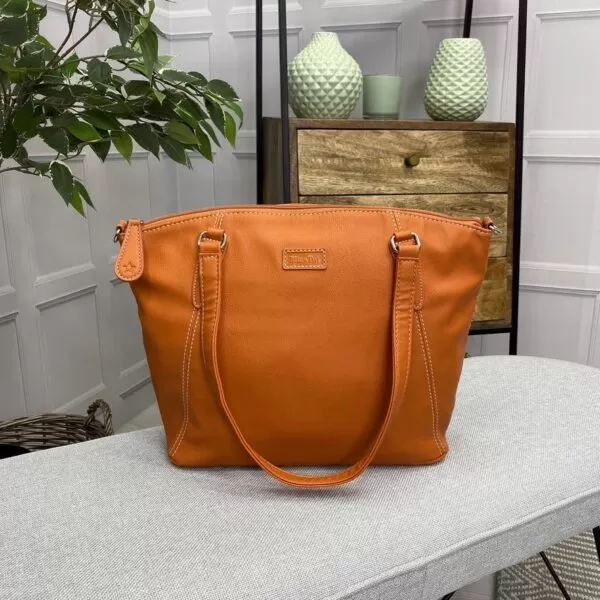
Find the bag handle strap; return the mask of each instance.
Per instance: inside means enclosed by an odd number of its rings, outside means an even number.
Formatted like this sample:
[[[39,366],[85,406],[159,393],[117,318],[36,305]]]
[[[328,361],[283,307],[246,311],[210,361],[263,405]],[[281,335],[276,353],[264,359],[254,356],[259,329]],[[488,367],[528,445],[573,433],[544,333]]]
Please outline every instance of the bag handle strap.
[[[416,236],[409,232],[396,233],[392,238],[392,247],[395,261],[392,324],[392,344],[393,366],[391,391],[384,416],[372,441],[368,445],[360,459],[354,464],[336,473],[313,476],[300,475],[281,468],[272,463],[254,449],[241,430],[227,402],[218,364],[217,340],[222,294],[222,260],[226,237],[222,230],[212,230],[201,234],[198,242],[199,254],[198,264],[200,283],[203,289],[202,325],[204,334],[201,341],[201,350],[207,372],[212,379],[212,385],[227,418],[239,441],[258,466],[283,483],[298,487],[328,487],[348,482],[359,476],[372,461],[383,440],[393,415],[401,404],[406,390],[411,359],[412,336],[420,245]],[[399,245],[398,241],[415,240],[416,245]]]

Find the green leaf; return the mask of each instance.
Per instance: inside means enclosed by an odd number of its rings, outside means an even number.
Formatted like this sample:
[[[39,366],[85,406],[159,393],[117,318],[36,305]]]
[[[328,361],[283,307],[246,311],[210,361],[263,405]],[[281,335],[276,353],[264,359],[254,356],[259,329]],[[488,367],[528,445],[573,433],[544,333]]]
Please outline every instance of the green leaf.
[[[157,69],[161,70],[164,69],[172,63],[175,58],[175,55],[159,55],[156,61]],[[155,28],[156,33],[160,32]],[[151,22],[151,29],[153,25]]]
[[[87,71],[90,81],[98,84],[107,85],[110,83],[112,70],[109,64],[96,58],[89,61]]]
[[[114,9],[114,13],[116,17],[118,34],[122,46],[126,46],[133,32],[133,23],[130,14],[119,6],[115,4]]]
[[[199,128],[204,132],[208,133],[213,142],[219,147],[221,146],[219,139],[214,129],[208,120],[204,120],[199,122],[195,128],[196,132]]]
[[[219,131],[225,136],[225,124],[224,113],[221,107],[216,103],[208,99],[205,99],[205,103],[212,121]]]
[[[65,112],[52,119],[52,123],[54,127],[63,128],[68,128],[72,124],[77,121],[76,117],[72,114],[67,112]]]
[[[207,78],[202,74],[196,71],[191,71],[190,70],[189,75],[193,76],[195,79],[196,84],[201,86],[205,86],[207,82]]]
[[[23,55],[15,64],[18,69],[22,68],[33,71],[37,69],[41,69],[45,64],[45,53],[43,49],[33,53]]]
[[[46,144],[61,154],[66,156],[69,150],[69,141],[66,130],[55,127],[49,127],[40,129],[39,134]]]
[[[212,161],[213,159],[211,143],[207,135],[201,129],[197,129],[195,133],[196,133],[198,150],[207,160]]]
[[[26,15],[15,17],[6,17],[0,18],[0,44],[11,46],[17,46],[26,42],[29,38],[29,33]]]
[[[126,132],[118,131],[114,131],[111,135],[112,142],[119,153],[130,163],[133,149],[133,143],[131,137]]]
[[[227,102],[226,104],[227,108],[228,108],[237,115],[240,121],[239,127],[242,128],[241,127],[243,123],[243,111],[239,103],[235,102]]]
[[[39,85],[36,90],[36,93],[47,98],[59,98],[67,100],[73,99],[70,88],[66,86],[60,85],[56,86],[50,85]]]
[[[111,99],[104,96],[91,96],[84,99],[84,104],[88,106],[97,107],[95,106],[103,107],[113,104],[114,100]]]
[[[71,197],[70,204],[81,216],[85,216],[85,213],[81,196],[78,189],[74,185],[75,182],[73,182],[73,187]]]
[[[83,121],[76,121],[68,126],[69,132],[79,139],[85,142],[93,142],[102,139],[102,137],[99,133],[95,128],[95,127]]]
[[[102,110],[109,112],[116,115],[129,115],[135,112],[134,108],[131,103],[127,103],[122,101],[118,101],[110,100],[110,102],[101,105],[98,103],[95,105],[101,106]]]
[[[141,123],[126,127],[126,130],[141,147],[149,151],[158,158],[159,154],[159,141],[158,137],[150,125],[146,123]]]
[[[148,0],[148,9],[145,15],[144,15],[148,20],[150,22],[151,17],[155,9],[155,0]]]
[[[18,163],[25,167],[34,169],[40,173],[44,174],[47,173],[50,167],[50,162],[40,162],[32,160],[33,159],[26,158]]]
[[[71,84],[66,84],[65,87],[71,94],[74,97],[78,99],[84,99],[90,96],[98,96],[98,91],[95,89],[88,86],[90,85],[78,84],[73,83]]]
[[[49,62],[54,57],[55,51],[51,44],[42,36],[37,35],[34,38],[27,42],[21,47],[24,54],[32,54],[38,52],[42,52],[43,54],[44,63]]]
[[[103,130],[114,130],[121,129],[121,125],[117,119],[113,115],[99,110],[90,109],[80,114],[80,117],[92,125]]]
[[[176,162],[191,168],[191,163],[183,145],[177,141],[169,137],[163,136],[160,140],[160,145],[169,157]]]
[[[145,66],[142,62],[132,61],[127,64],[129,70],[134,73],[139,74],[146,76],[146,68]]]
[[[70,77],[75,74],[79,65],[79,57],[74,51],[69,57],[65,59],[64,63],[60,66],[61,73],[66,77]]]
[[[90,147],[102,162],[104,162],[110,150],[111,143],[110,140],[104,140],[90,144]]]
[[[192,83],[197,82],[195,78],[187,73],[176,70],[168,69],[160,72],[160,77],[168,81],[173,82],[188,82]]]
[[[231,145],[235,147],[237,130],[236,124],[232,116],[227,112],[225,112],[224,115],[225,120],[224,135]]]
[[[31,2],[28,7],[28,11],[26,15],[27,21],[27,29],[28,39],[35,38],[39,33],[39,27],[40,23],[45,17],[47,13],[47,5],[39,5],[33,2]]]
[[[16,49],[9,46],[0,46],[0,69],[4,71],[9,71],[17,69],[15,65],[16,59]]]
[[[217,95],[226,100],[237,100],[238,98],[237,94],[233,88],[226,82],[218,79],[215,79],[210,81],[206,84],[205,89],[210,92]]]
[[[4,15],[11,16],[20,16],[25,14],[28,6],[28,0],[2,0],[0,3],[0,13]]]
[[[149,29],[147,29],[138,37],[138,43],[143,56],[143,61],[147,77],[151,78],[157,61],[158,49],[158,41],[157,34]]]
[[[130,48],[123,46],[115,46],[110,48],[106,52],[106,56],[108,59],[119,60],[123,60],[137,58],[141,57],[140,53]]]
[[[71,202],[73,191],[73,175],[69,167],[61,161],[53,161],[50,167],[50,171],[52,182],[55,188],[68,206]]]
[[[179,103],[180,107],[191,115],[196,121],[207,120],[209,117],[208,113],[200,106],[200,104],[187,97]]]
[[[86,142],[83,142],[76,137],[68,131],[66,132],[68,140],[69,152],[76,152],[79,150],[80,146],[84,146]]]
[[[148,81],[142,80],[129,80],[123,87],[126,97],[135,96],[145,96],[150,93],[151,87]]]
[[[28,153],[25,147],[21,145],[19,145],[12,158],[20,165],[21,165],[28,160]]]
[[[95,208],[93,203],[88,192],[83,183],[75,179],[73,182],[74,191],[76,191],[79,195],[85,202],[89,207]]]
[[[153,92],[153,93],[155,97],[161,105],[163,105],[162,104],[166,98],[166,94],[155,88],[154,87]]]
[[[38,122],[36,118],[36,115],[33,104],[30,100],[17,109],[14,114],[12,123],[17,133],[25,133],[35,129]]]
[[[8,158],[12,156],[15,152],[17,148],[18,135],[16,130],[12,124],[8,123],[2,132],[2,136],[0,142],[0,147],[2,154],[3,158]]]
[[[164,132],[170,137],[184,144],[191,145],[195,145],[197,141],[195,134],[187,125],[177,121],[170,121],[163,128]]]
[[[33,41],[40,45],[45,47],[48,50],[54,51],[55,49],[52,43],[45,37],[41,35],[36,35]]]

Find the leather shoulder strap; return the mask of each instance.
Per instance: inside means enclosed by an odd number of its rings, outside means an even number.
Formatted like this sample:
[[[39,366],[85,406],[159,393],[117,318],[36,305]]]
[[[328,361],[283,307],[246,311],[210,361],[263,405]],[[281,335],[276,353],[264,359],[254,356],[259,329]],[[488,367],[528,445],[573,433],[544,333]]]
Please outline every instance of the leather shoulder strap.
[[[391,321],[393,368],[391,389],[386,411],[376,433],[359,460],[354,464],[336,473],[316,476],[300,475],[281,468],[272,463],[254,449],[241,430],[227,402],[218,364],[217,343],[222,293],[222,269],[223,253],[219,242],[207,237],[199,243],[199,273],[204,293],[204,332],[202,353],[206,361],[205,366],[224,412],[240,442],[259,467],[280,481],[295,487],[327,487],[349,482],[360,475],[372,461],[384,438],[393,414],[402,402],[406,390],[411,360],[412,330],[414,317],[417,274],[419,263],[419,247],[415,245],[400,245],[395,255],[393,313]],[[411,233],[403,232],[395,235],[395,239],[411,239]]]

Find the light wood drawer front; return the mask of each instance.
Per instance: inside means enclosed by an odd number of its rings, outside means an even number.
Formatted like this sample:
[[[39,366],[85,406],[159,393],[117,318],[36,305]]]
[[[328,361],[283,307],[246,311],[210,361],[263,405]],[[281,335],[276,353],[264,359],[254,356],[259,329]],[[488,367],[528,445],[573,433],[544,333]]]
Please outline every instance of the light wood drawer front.
[[[492,235],[489,257],[502,257],[507,255],[507,221],[508,199],[507,194],[486,194],[468,195],[441,194],[439,195],[404,195],[370,196],[301,196],[299,202],[313,204],[352,204],[386,206],[392,206],[402,208],[413,208],[433,211],[459,217],[491,217],[496,225],[502,230],[502,234]]]
[[[509,182],[509,136],[508,132],[395,130],[335,130],[303,129],[297,131],[298,175],[299,194],[303,195],[472,193],[507,193]],[[412,167],[405,166],[405,158],[417,154],[421,163]]]
[[[474,322],[491,321],[501,321],[507,319],[507,306],[508,296],[507,292],[509,283],[509,264],[506,258],[489,259],[488,269],[483,283],[478,296],[473,320]]]

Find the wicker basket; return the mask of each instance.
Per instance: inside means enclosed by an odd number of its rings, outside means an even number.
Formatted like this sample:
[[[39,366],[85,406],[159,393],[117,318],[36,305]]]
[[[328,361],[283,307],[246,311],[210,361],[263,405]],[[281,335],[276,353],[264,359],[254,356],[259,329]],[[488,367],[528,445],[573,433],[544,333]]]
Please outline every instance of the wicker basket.
[[[0,444],[16,446],[32,451],[41,450],[90,440],[111,435],[113,431],[111,410],[107,403],[102,400],[97,400],[88,407],[87,416],[77,415],[48,414],[32,417],[21,418],[8,421],[0,422]],[[96,413],[99,409],[102,415],[102,422],[96,419]]]

